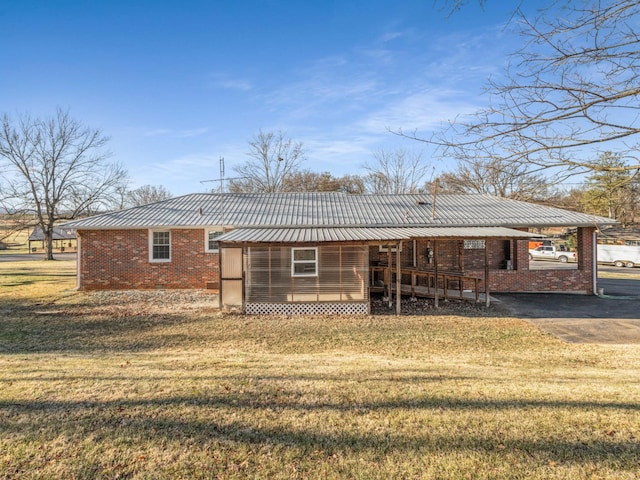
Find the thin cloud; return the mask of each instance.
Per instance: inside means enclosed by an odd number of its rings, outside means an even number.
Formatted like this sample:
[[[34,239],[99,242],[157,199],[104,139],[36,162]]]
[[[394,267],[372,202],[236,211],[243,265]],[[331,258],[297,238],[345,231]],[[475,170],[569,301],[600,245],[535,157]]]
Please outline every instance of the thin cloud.
[[[208,87],[213,88],[220,88],[233,90],[237,90],[245,92],[253,89],[252,83],[245,79],[235,78],[226,74],[219,73],[215,73],[210,75],[207,83]]]
[[[143,132],[143,136],[148,137],[159,137],[182,138],[191,138],[203,135],[209,131],[209,127],[198,127],[200,128],[188,129],[184,130],[166,129],[158,129],[148,130]]]
[[[388,32],[384,34],[380,37],[380,42],[386,43],[405,36],[408,32],[400,31],[395,31],[393,32]]]
[[[423,131],[438,128],[445,122],[452,120],[462,114],[475,111],[479,106],[471,103],[462,91],[442,89],[426,89],[422,91],[412,93],[388,103],[383,107],[371,113],[358,122],[363,131],[374,133],[381,133],[390,129],[395,130],[400,128]]]

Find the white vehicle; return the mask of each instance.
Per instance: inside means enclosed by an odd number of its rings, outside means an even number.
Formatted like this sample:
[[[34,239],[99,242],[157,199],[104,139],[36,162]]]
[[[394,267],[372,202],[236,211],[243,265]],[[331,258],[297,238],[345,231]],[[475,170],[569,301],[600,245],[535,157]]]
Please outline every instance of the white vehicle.
[[[640,246],[634,245],[623,245],[601,244],[597,244],[597,262],[613,264],[617,267],[633,267],[637,265],[640,266]]]
[[[563,250],[558,250],[555,245],[543,245],[529,250],[529,260],[554,260],[563,263],[570,261],[577,261],[577,253]]]

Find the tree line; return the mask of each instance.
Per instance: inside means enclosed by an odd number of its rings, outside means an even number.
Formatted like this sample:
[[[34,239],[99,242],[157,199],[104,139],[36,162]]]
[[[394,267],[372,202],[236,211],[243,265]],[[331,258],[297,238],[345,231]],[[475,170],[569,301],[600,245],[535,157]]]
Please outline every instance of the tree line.
[[[372,154],[372,160],[361,166],[365,173],[335,176],[329,172],[315,172],[303,167],[306,156],[303,143],[288,138],[285,132],[260,132],[249,141],[248,159],[234,168],[234,177],[228,181],[228,191],[235,193],[322,192],[334,191],[349,194],[402,194],[425,193],[485,194],[552,205],[616,218],[624,223],[635,220],[640,202],[640,182],[637,176],[624,167],[624,161],[618,153],[606,152],[592,162],[597,166],[583,184],[568,191],[561,189],[541,173],[533,173],[523,164],[515,164],[507,159],[461,161],[454,170],[434,176],[435,165],[425,160],[423,154],[400,148],[390,150],[380,149]],[[0,159],[4,160],[0,180],[0,205],[5,215],[11,215],[13,230],[38,225],[45,234],[47,258],[53,259],[53,227],[57,222],[104,211],[138,206],[171,198],[173,194],[164,186],[145,185],[134,189],[129,189],[127,173],[120,164],[108,162],[110,154],[105,148],[108,138],[98,130],[84,126],[64,111],[58,110],[55,116],[46,120],[22,116],[16,122],[4,115],[0,135]]]
[[[303,168],[305,155],[302,143],[289,139],[284,132],[259,132],[249,143],[248,161],[238,166],[227,190],[234,192],[341,191],[347,193],[397,194],[441,191],[451,193],[484,193],[547,204],[603,215],[629,223],[638,216],[640,163],[640,125],[637,120],[640,109],[640,36],[636,25],[640,14],[640,0],[596,0],[575,3],[568,0],[541,5],[531,17],[518,8],[513,13],[514,23],[524,43],[515,51],[501,80],[490,80],[487,90],[489,107],[457,118],[429,136],[397,130],[390,133],[435,147],[440,158],[457,161],[457,167],[434,178],[434,166],[424,160],[423,155],[406,148],[376,151],[371,161],[362,166],[365,173],[335,177],[329,172],[316,172]],[[125,168],[109,160],[108,139],[100,130],[86,127],[60,108],[52,118],[42,119],[24,115],[15,120],[4,114],[0,131],[0,210],[17,218],[35,217],[47,240],[47,257],[52,259],[51,236],[55,222],[110,208],[121,208],[169,198],[171,194],[165,187],[148,185],[130,191]],[[453,15],[471,0],[444,0],[437,2]],[[559,187],[562,181],[580,174],[587,179],[567,190]]]

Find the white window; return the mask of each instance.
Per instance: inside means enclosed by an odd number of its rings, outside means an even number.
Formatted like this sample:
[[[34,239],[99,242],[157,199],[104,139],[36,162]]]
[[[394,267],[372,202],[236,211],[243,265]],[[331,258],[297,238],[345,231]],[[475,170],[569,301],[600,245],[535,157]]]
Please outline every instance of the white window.
[[[318,264],[317,257],[317,248],[292,248],[292,257],[291,268],[292,276],[296,277],[303,276],[317,276],[318,272],[317,268]]]
[[[223,230],[205,230],[205,252],[210,253],[219,253],[219,243],[216,239],[223,234]]]
[[[167,230],[165,231],[150,231],[149,240],[149,260],[152,262],[171,262],[171,232]]]

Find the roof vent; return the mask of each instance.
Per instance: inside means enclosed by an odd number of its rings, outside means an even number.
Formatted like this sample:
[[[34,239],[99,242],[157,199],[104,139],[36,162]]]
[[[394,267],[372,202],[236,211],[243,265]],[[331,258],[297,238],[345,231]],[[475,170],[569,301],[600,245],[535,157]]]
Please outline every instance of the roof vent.
[[[422,201],[417,201],[417,205],[426,206],[431,206],[431,203],[430,202]]]

